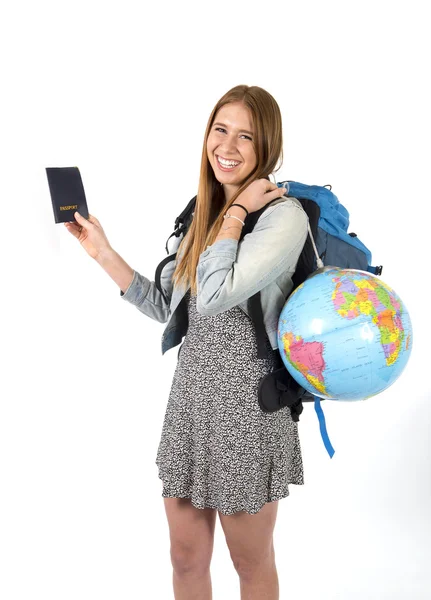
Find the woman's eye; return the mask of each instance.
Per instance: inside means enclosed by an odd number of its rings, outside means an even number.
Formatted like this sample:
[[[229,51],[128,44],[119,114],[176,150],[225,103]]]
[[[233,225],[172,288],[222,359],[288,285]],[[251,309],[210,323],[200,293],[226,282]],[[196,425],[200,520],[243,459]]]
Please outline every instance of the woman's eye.
[[[218,127],[214,129],[217,131],[227,131],[224,128]],[[251,137],[247,136],[246,134],[242,134],[243,137],[245,137],[251,141],[252,140]]]

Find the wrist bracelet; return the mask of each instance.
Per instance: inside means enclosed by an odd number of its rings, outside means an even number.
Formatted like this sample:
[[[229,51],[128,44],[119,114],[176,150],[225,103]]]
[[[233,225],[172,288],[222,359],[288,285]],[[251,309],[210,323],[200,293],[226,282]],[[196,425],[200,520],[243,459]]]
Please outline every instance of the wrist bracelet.
[[[234,215],[230,215],[228,211],[223,217],[223,219],[231,218],[235,218],[236,219],[242,223],[242,225],[245,225],[244,221],[243,221],[238,217],[237,217]]]
[[[235,203],[230,206],[238,206],[242,208],[246,211],[247,214],[245,215],[247,216],[249,215],[249,211],[242,205],[238,203]]]

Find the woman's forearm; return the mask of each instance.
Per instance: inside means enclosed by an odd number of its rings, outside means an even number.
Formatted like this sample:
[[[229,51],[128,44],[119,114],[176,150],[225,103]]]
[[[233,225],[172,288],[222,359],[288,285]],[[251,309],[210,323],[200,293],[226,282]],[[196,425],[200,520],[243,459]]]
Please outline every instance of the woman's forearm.
[[[225,239],[229,238],[232,239],[239,240],[243,226],[241,222],[234,218],[228,218],[224,219],[218,234],[215,239],[214,243],[221,239]],[[242,220],[240,221],[245,221],[246,211],[242,208],[238,206],[232,206],[229,210],[230,214]],[[224,230],[225,226],[229,229]]]
[[[134,271],[115,250],[111,248],[98,257],[96,261],[115,282],[123,293],[126,291],[132,281],[134,275]]]

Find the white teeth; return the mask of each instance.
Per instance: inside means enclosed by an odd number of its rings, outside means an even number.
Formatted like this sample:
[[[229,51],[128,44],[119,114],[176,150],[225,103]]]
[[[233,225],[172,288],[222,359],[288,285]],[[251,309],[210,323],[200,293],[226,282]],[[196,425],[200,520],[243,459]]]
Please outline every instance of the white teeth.
[[[224,166],[235,166],[240,163],[236,161],[227,161],[223,159],[222,159],[218,156],[217,158],[221,165],[222,164]]]

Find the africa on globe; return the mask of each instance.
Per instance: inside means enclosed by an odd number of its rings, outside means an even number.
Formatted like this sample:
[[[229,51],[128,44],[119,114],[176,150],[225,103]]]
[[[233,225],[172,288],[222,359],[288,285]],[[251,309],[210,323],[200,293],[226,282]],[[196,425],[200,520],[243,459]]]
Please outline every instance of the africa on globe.
[[[278,347],[285,366],[294,379],[310,393],[321,398],[345,401],[364,400],[383,391],[396,381],[406,366],[412,350],[412,327],[409,314],[403,302],[393,289],[376,276],[366,271],[333,267],[325,267],[316,271],[290,295],[281,312],[278,324]]]

